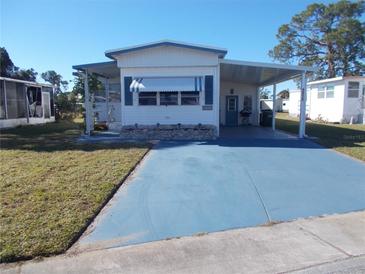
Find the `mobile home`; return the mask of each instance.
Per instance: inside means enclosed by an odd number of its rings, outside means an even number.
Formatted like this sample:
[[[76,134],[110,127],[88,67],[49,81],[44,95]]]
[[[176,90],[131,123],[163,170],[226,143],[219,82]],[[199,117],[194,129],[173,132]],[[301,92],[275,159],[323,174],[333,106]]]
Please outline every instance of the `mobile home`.
[[[126,138],[203,139],[219,137],[220,127],[237,127],[244,124],[259,125],[260,113],[260,106],[259,89],[264,86],[273,85],[297,77],[302,77],[302,84],[306,84],[306,74],[314,70],[310,67],[264,63],[225,59],[227,49],[166,40],[157,42],[105,51],[105,56],[113,60],[109,62],[93,63],[72,66],[84,77],[85,87],[86,133],[90,135],[95,121],[104,121],[110,129],[120,132]],[[88,79],[90,73],[98,76],[104,87],[101,91],[90,90]],[[304,126],[302,122],[300,136],[304,134]]]
[[[36,83],[36,82],[25,81],[11,78],[0,77],[0,128],[9,128],[22,125],[35,124],[40,124],[55,121],[54,92],[52,85]]]
[[[307,92],[307,106],[306,111],[309,118],[313,120],[318,120],[337,123],[365,123],[365,76],[349,76],[347,77],[339,77],[310,82],[309,81]],[[300,93],[299,90],[290,92],[289,114],[296,117],[299,113]]]

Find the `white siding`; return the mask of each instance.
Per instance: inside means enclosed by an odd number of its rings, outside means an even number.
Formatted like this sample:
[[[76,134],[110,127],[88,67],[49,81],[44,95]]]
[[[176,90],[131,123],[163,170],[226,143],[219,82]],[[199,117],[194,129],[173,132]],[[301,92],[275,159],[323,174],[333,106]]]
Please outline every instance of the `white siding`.
[[[345,82],[344,89],[345,87],[344,96],[344,101],[343,118],[343,122],[350,122],[351,118],[352,118],[354,123],[361,123],[363,122],[363,118],[362,99],[363,101],[362,94],[362,89],[364,85],[365,87],[365,80],[355,79],[351,80],[346,80]],[[359,82],[360,84],[359,97],[357,98],[348,98],[348,82]]]
[[[160,67],[183,66],[216,66],[218,63],[218,57],[216,53],[206,52],[207,51],[196,50],[171,46],[160,46],[158,47],[150,48],[131,52],[122,54],[117,57],[118,61],[118,66],[122,68],[131,67]]]
[[[121,75],[122,99],[122,125],[132,125],[136,123],[143,125],[155,125],[156,123],[165,124],[175,124],[179,123],[184,124],[208,124],[218,126],[216,113],[218,110],[216,96],[214,96],[214,104],[212,110],[203,110],[202,107],[204,104],[204,91],[201,92],[200,101],[200,105],[194,106],[138,106],[138,93],[133,93],[133,106],[124,106],[124,77],[127,76],[135,77],[164,76],[199,76],[212,75],[216,80],[218,71],[217,66],[211,66],[209,67],[176,67],[172,69],[164,67],[146,68],[121,68]],[[214,80],[213,92],[214,94],[218,93],[218,86]]]
[[[334,98],[318,98],[318,87],[322,85],[312,85],[309,91],[311,95],[309,103],[310,103],[310,109],[309,116],[313,121],[320,118],[325,120],[329,122],[342,122],[343,117],[344,95],[344,81],[334,83],[327,83],[323,85],[334,85]]]
[[[361,95],[362,87],[365,83],[364,77],[350,77],[344,79],[340,78],[336,78],[332,81],[322,81],[318,83],[308,85],[307,106],[307,111],[310,119],[315,120],[320,117],[329,122],[346,123],[350,122],[352,116],[354,123],[362,122],[363,111],[361,107],[362,100]],[[294,116],[299,116],[300,95],[300,91],[291,91],[289,101],[289,115]],[[318,98],[318,86],[334,85],[334,98]],[[360,82],[360,93],[358,98],[348,98],[347,86],[349,81]]]
[[[258,125],[258,102],[257,104],[258,96],[258,88],[257,86],[240,83],[234,82],[221,81],[220,90],[221,88],[220,99],[220,124],[225,126],[226,103],[226,96],[233,95],[238,95],[238,111],[239,113],[243,108],[243,101],[245,95],[252,95],[252,114],[250,118],[250,123],[254,125]],[[242,124],[242,119],[238,112],[238,124]],[[234,92],[232,95],[230,92],[233,88]]]
[[[262,99],[260,100],[261,110],[272,110],[273,108],[273,100],[271,99]],[[276,101],[276,112],[282,112],[283,110],[283,99],[281,98],[277,98]],[[286,102],[288,101],[286,100],[285,100]]]
[[[295,117],[299,117],[300,113],[300,101],[301,91],[299,90],[291,90],[290,92],[288,106],[288,111],[290,116]],[[307,96],[307,111],[305,112],[309,113],[310,97],[311,94],[308,91]]]
[[[289,99],[282,99],[282,112],[288,112],[289,110]]]

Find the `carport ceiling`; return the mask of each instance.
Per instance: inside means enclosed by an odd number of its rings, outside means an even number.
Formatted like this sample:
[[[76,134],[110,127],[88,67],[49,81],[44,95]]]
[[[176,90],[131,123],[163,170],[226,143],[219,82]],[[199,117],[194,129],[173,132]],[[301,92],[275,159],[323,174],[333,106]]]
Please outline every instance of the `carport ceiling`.
[[[224,59],[220,61],[220,76],[223,81],[239,82],[261,86],[265,86],[299,77],[303,71],[312,72],[315,70],[311,67],[276,64],[231,60]]]

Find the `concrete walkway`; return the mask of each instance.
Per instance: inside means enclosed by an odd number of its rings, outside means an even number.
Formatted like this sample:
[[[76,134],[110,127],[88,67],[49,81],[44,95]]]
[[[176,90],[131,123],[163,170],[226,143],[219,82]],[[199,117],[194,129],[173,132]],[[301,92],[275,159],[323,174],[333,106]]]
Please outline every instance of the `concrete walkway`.
[[[365,211],[345,214],[312,219],[305,219],[268,226],[232,230],[204,235],[167,240],[125,247],[112,248],[58,256],[37,261],[29,261],[22,264],[0,265],[0,273],[132,273],[233,273],[278,273],[287,272],[310,273],[365,273]]]

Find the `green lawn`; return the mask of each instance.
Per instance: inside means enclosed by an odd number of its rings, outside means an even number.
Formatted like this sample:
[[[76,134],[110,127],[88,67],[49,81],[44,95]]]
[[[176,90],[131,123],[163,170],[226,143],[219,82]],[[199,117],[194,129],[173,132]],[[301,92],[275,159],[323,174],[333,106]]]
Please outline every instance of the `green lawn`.
[[[0,132],[1,147],[0,156],[1,164],[0,175],[1,201],[0,216],[0,256],[1,262],[12,261],[60,253],[66,251],[79,236],[128,174],[148,150],[148,146],[144,144],[138,145],[125,144],[103,145],[77,144],[73,141],[80,133],[80,124],[69,121],[44,125],[23,127]]]
[[[365,125],[356,124],[352,125],[344,124],[327,124],[310,121],[307,121],[306,128],[306,134],[318,138],[317,142],[325,147],[332,148],[340,152],[361,160],[365,162]],[[286,113],[278,113],[277,115],[276,124],[277,128],[288,132],[298,134],[298,119],[289,117]]]

